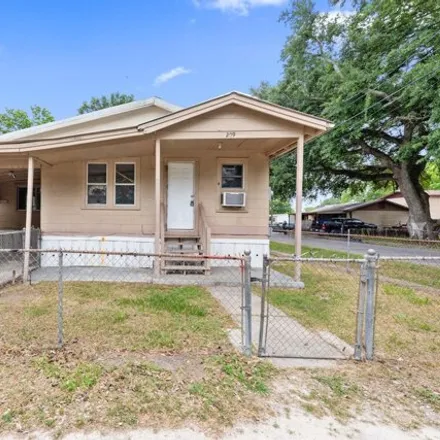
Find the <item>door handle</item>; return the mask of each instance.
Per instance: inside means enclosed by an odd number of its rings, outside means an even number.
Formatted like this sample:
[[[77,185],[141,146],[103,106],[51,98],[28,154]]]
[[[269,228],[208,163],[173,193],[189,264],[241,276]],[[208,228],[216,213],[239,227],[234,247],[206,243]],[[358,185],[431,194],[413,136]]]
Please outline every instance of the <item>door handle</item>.
[[[194,200],[191,200],[190,202],[190,206],[193,207],[194,207]]]

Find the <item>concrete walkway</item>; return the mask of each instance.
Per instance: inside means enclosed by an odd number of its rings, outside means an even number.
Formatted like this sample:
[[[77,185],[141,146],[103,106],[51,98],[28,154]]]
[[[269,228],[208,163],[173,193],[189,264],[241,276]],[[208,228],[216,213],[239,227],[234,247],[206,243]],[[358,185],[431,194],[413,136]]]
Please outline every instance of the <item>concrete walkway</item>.
[[[353,348],[329,332],[315,331],[305,327],[276,307],[270,306],[267,329],[265,329],[266,349],[264,355],[268,357],[284,357],[318,359],[345,359],[352,355]],[[207,288],[232,317],[237,324],[241,327],[242,315],[241,317],[242,295],[241,289],[236,287],[215,286]],[[254,353],[256,354],[260,335],[261,315],[261,297],[252,294],[252,339],[255,349]],[[230,337],[232,343],[236,346],[241,347],[241,329],[231,331]]]

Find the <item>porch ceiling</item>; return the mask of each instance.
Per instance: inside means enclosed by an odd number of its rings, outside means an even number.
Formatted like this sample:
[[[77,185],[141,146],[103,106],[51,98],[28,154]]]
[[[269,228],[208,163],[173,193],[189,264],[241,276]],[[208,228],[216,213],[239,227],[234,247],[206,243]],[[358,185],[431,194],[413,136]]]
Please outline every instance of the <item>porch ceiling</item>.
[[[0,168],[0,183],[12,182],[19,183],[27,182],[27,169],[18,169]],[[38,182],[40,179],[40,169],[34,169],[34,177]]]
[[[291,149],[293,144],[295,144],[296,139],[281,139],[206,139],[164,140],[161,142],[163,154],[171,150],[174,152],[183,151],[192,151],[197,150],[217,152],[249,152],[262,153],[271,156],[282,150]]]

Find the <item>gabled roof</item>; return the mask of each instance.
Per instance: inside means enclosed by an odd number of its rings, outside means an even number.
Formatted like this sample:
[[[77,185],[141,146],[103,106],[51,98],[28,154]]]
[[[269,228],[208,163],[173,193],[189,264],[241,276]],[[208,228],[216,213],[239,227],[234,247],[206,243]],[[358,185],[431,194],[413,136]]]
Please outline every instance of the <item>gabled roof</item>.
[[[346,209],[345,211],[350,212],[354,210],[360,209],[363,208],[368,207],[377,203],[379,203],[384,202],[398,207],[404,209],[408,209],[407,206],[401,203],[397,202],[392,199],[390,199],[386,196],[378,199],[366,202],[360,203],[350,209]]]
[[[232,104],[236,104],[240,106],[291,122],[314,128],[321,132],[325,132],[334,126],[329,120],[314,116],[262,100],[253,96],[235,91],[219,96],[161,117],[139,125],[137,129],[142,130],[146,133],[150,133],[165,129],[173,125],[221,108]]]
[[[327,205],[310,210],[312,211],[307,211],[308,214],[339,214],[356,211],[356,210],[371,206],[378,203],[383,202],[396,206],[403,209],[407,209],[406,204],[401,203],[388,198],[390,196],[386,196],[371,201],[363,202],[352,202],[340,204]]]
[[[350,209],[352,207],[359,205],[359,203],[357,202],[348,202],[350,203],[337,204],[327,205],[316,208],[306,212],[309,214],[342,214],[346,209]]]
[[[22,130],[0,136],[0,153],[17,154],[44,149],[50,149],[74,146],[91,142],[112,140],[153,134],[160,130],[230,105],[234,105],[294,124],[304,127],[308,132],[305,140],[308,141],[333,127],[328,120],[287,108],[238,92],[231,92],[226,94],[192,106],[187,108],[182,108],[168,103],[156,97],[126,104]],[[138,117],[135,123],[115,127],[111,126],[105,127],[107,117],[111,122],[112,116],[125,115],[128,121],[131,112],[153,106],[158,107],[166,111],[167,115],[145,117],[146,121]],[[101,125],[96,129],[90,129],[90,124],[86,124],[83,131],[81,125],[93,121],[95,126]],[[293,147],[294,143],[282,150]]]
[[[84,123],[93,121],[111,116],[120,115],[137,110],[154,106],[158,107],[168,112],[175,112],[181,110],[182,107],[169,103],[157,97],[152,97],[147,99],[135,101],[128,103],[72,117],[65,119],[59,120],[45,124],[24,129],[1,135],[0,136],[0,142],[15,141],[55,130],[69,127]]]

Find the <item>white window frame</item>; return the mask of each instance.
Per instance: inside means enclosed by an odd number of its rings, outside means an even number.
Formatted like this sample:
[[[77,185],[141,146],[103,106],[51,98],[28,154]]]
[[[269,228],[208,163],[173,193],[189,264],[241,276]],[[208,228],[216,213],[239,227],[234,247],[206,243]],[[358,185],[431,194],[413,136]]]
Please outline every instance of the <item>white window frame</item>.
[[[244,191],[246,186],[245,181],[245,169],[246,167],[244,162],[242,161],[234,161],[234,159],[230,160],[223,160],[220,164],[220,187],[223,192],[225,192]],[[242,183],[241,187],[223,187],[223,167],[226,166],[242,166],[242,174],[241,179],[242,177]]]
[[[113,203],[115,207],[122,208],[126,207],[133,208],[137,206],[137,163],[133,161],[114,161],[114,166],[113,193],[114,191],[113,199]],[[122,204],[116,202],[116,186],[134,186],[134,199],[132,204]],[[134,176],[133,183],[116,183],[117,173],[117,165],[134,165]]]
[[[91,161],[86,163],[86,182],[85,201],[87,207],[107,207],[109,200],[109,187],[108,183],[109,179],[109,169],[108,162],[104,161]],[[88,191],[89,185],[100,185],[106,187],[106,204],[88,203],[88,196],[89,192]],[[106,169],[106,183],[89,183],[89,165],[105,165]]]

